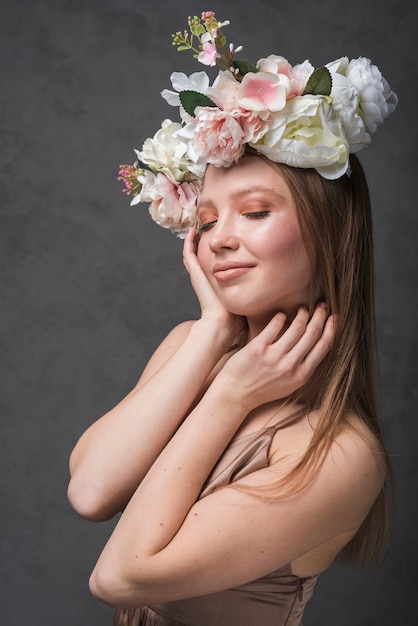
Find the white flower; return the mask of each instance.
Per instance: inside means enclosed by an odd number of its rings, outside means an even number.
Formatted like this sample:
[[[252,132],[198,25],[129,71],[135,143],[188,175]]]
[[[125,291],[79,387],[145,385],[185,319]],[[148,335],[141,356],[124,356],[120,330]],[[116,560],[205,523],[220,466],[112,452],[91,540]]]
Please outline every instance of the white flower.
[[[352,83],[359,93],[360,105],[360,110],[366,126],[367,130],[372,134],[376,131],[377,125],[382,123],[390,113],[394,111],[397,103],[397,96],[391,91],[387,82],[382,76],[380,71],[377,66],[372,64],[370,60],[365,58],[351,60],[347,69],[347,77]]]
[[[346,77],[338,73],[332,73],[332,89],[331,94],[333,111],[336,112],[340,119],[350,147],[350,152],[356,152],[370,143],[371,139],[369,132],[367,132],[363,119],[359,113],[359,96],[357,91]]]
[[[171,91],[166,89],[162,91],[161,95],[171,106],[180,106],[180,100],[177,92],[188,90],[196,91],[205,94],[207,89],[209,86],[209,76],[203,71],[196,72],[187,77],[187,75],[181,72],[173,72],[170,77],[172,85],[176,92]]]
[[[357,91],[359,100],[358,109],[358,113],[363,119],[367,132],[371,135],[376,131],[377,125],[383,123],[387,116],[394,111],[398,101],[396,94],[392,91],[376,65],[373,65],[369,59],[362,57],[348,61],[348,57],[343,57],[327,65],[331,72],[336,72],[346,77]]]
[[[273,115],[268,130],[260,141],[255,144],[251,144],[257,151],[264,154],[273,161],[283,163],[294,167],[315,168],[324,178],[335,179],[343,175],[348,168],[349,147],[339,121],[334,114],[328,98],[321,96],[309,96],[305,95],[290,99],[283,110]]]
[[[155,172],[159,172],[163,173],[173,182],[181,182],[203,175],[203,171],[202,166],[198,166],[190,161],[187,156],[187,146],[177,138],[177,133],[181,128],[181,124],[166,119],[153,138],[148,138],[144,143],[141,151],[135,151],[140,162],[146,164]]]
[[[166,89],[161,92],[162,97],[172,106],[176,106],[180,107],[180,115],[183,121],[188,122],[193,118],[186,112],[181,105],[179,93],[183,91],[194,91],[205,95],[209,87],[209,76],[203,71],[199,72],[196,72],[187,77],[187,75],[181,72],[173,72],[170,77],[172,85],[176,91],[173,91]]]

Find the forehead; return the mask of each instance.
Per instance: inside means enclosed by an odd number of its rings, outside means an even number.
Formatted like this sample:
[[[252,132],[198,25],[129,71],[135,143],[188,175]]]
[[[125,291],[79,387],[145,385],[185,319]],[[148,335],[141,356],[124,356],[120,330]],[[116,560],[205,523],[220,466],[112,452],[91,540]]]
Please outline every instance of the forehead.
[[[241,159],[239,163],[233,164],[229,167],[216,167],[210,164],[206,171],[203,187],[205,193],[219,189],[219,184],[228,186],[237,185],[260,185],[273,188],[274,190],[282,192],[287,189],[290,192],[289,188],[280,171],[274,164],[256,156],[248,156]]]
[[[253,192],[271,192],[279,195],[291,201],[292,197],[289,187],[280,171],[275,165],[262,158],[250,155],[243,158],[236,164],[234,164],[229,167],[216,167],[210,164],[206,171],[201,197],[201,204],[207,201],[216,203],[227,196],[234,196],[238,193],[243,194]]]

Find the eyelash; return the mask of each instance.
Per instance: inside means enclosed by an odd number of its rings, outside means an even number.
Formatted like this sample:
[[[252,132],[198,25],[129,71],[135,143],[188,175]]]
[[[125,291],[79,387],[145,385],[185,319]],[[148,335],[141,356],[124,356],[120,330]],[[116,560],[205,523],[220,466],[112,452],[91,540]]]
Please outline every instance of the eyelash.
[[[243,216],[244,216],[251,219],[262,219],[266,218],[269,214],[269,211],[256,211],[252,212],[248,212],[243,214]],[[213,227],[216,222],[217,221],[212,221],[198,226],[198,232],[201,233],[205,232],[209,230]]]
[[[265,218],[269,215],[269,211],[264,210],[264,211],[249,212],[244,214],[247,217],[249,217],[253,219],[261,219]]]

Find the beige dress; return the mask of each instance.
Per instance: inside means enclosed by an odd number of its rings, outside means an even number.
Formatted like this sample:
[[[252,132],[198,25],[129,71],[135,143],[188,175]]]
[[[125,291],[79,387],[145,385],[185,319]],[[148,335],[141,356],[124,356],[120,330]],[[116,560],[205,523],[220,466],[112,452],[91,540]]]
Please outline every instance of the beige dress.
[[[117,609],[112,626],[298,626],[302,626],[302,617],[304,608],[312,595],[317,576],[302,579],[292,574],[289,564],[254,581],[216,593],[137,609]],[[220,486],[230,484],[254,471],[268,466],[269,450],[273,438],[277,430],[289,423],[290,419],[281,422],[279,426],[271,426],[262,430],[256,435],[248,435],[238,438],[231,443],[215,467],[201,493],[200,498],[205,497]]]

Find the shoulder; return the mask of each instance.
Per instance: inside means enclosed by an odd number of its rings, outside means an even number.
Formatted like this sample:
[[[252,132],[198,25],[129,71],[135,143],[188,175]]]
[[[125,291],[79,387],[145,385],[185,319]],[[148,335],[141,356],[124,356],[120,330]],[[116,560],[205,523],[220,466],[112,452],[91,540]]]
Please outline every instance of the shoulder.
[[[170,350],[175,349],[181,344],[188,334],[191,328],[195,322],[195,320],[187,320],[175,326],[168,334],[163,340],[157,349],[156,353],[160,351],[166,350]]]
[[[349,466],[353,464],[354,466],[352,471],[359,472],[367,472],[376,479],[379,484],[384,480],[386,469],[386,465],[385,458],[382,453],[382,448],[375,436],[362,418],[352,412],[348,414],[340,431],[336,437],[331,449],[331,462],[340,463]]]
[[[337,435],[333,438],[319,462],[307,465],[307,474],[301,473],[299,485],[304,482],[303,475],[307,480],[306,487],[298,493],[302,502],[321,508],[329,513],[329,521],[342,532],[355,531],[365,518],[384,485],[387,470],[385,457],[376,438],[364,421],[354,413],[349,413],[346,418]],[[297,466],[310,446],[314,445],[314,437],[317,426],[315,415],[310,419],[302,420],[293,427],[280,430],[275,437],[275,448],[271,457],[271,472],[282,478],[293,468]],[[290,485],[289,495],[294,492]]]
[[[336,509],[354,528],[359,526],[366,516],[384,485],[387,469],[384,455],[376,438],[364,421],[356,414],[350,413],[347,417],[343,426],[333,441],[325,458],[319,474],[319,486],[321,490],[328,491],[339,505]]]

